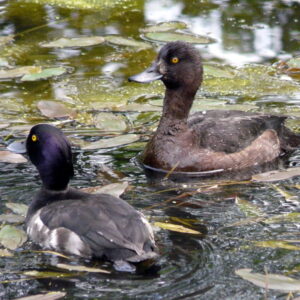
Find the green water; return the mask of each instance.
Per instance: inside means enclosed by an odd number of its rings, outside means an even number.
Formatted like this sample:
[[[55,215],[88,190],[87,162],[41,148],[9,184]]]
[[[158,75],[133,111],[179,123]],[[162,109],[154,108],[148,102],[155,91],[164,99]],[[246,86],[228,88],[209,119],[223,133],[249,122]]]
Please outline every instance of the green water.
[[[0,35],[11,37],[11,41],[5,44],[0,41],[0,64],[3,69],[30,66],[45,68],[65,67],[65,74],[31,82],[19,78],[0,79],[0,99],[2,107],[0,114],[0,142],[2,151],[13,140],[23,138],[32,125],[41,122],[51,123],[63,129],[74,144],[76,174],[72,185],[83,187],[129,181],[129,188],[122,197],[136,208],[142,209],[152,222],[169,222],[200,231],[202,236],[156,228],[156,237],[161,255],[154,270],[135,274],[121,274],[114,271],[110,263],[69,260],[53,255],[33,252],[36,247],[28,241],[12,253],[13,257],[0,257],[0,299],[10,299],[52,291],[66,291],[66,299],[287,299],[288,292],[260,288],[236,275],[234,270],[250,268],[259,273],[275,273],[300,279],[299,268],[300,255],[299,240],[299,177],[274,183],[232,182],[225,184],[219,181],[174,185],[170,183],[150,183],[136,161],[136,157],[155,128],[160,115],[163,92],[162,83],[143,85],[126,82],[129,76],[141,71],[151,63],[162,43],[146,39],[143,29],[161,22],[178,21],[185,23],[190,34],[195,34],[214,39],[214,43],[196,45],[203,57],[205,73],[204,85],[197,95],[193,110],[216,108],[244,110],[285,114],[289,116],[288,126],[299,132],[300,98],[300,80],[275,67],[280,60],[288,61],[300,55],[300,4],[296,1],[196,1],[192,0],[62,1],[0,1]],[[0,214],[11,213],[5,204],[11,202],[29,204],[40,183],[36,171],[29,162],[16,164],[1,162],[0,187]],[[124,38],[146,43],[144,47],[109,41],[93,46],[68,48],[44,48],[41,44],[61,38],[118,35]],[[92,142],[126,134],[137,134],[138,140],[130,144],[92,150],[82,150]],[[38,107],[39,101],[57,101],[72,111],[71,117],[59,118],[47,118]],[[104,268],[112,274],[72,273],[57,268],[58,262]],[[34,278],[23,272],[25,271],[60,272],[62,277]],[[300,154],[298,150],[288,161],[289,166],[299,166]],[[22,223],[13,225],[22,228]],[[292,297],[300,296],[295,292]]]

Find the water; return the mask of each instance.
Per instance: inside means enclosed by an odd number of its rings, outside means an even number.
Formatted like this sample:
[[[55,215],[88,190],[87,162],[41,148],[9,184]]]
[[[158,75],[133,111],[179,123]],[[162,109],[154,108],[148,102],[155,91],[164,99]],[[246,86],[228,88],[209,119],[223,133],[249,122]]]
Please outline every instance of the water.
[[[140,142],[128,146],[86,151],[74,146],[76,173],[72,185],[82,187],[128,181],[131,188],[123,195],[124,199],[137,208],[142,209],[152,222],[169,222],[198,230],[201,235],[174,232],[156,228],[156,237],[161,255],[155,268],[135,274],[121,274],[114,271],[108,262],[71,261],[51,255],[33,252],[36,247],[28,242],[14,252],[14,257],[0,258],[0,299],[10,299],[51,291],[66,291],[66,299],[219,299],[287,299],[287,293],[259,288],[234,274],[236,269],[251,268],[256,272],[284,274],[299,279],[298,265],[300,253],[296,248],[299,243],[299,218],[284,217],[279,220],[276,216],[299,212],[299,177],[273,184],[268,183],[204,181],[188,184],[150,183],[135,159],[154,128],[160,115],[160,108],[145,110],[147,103],[160,103],[163,89],[160,83],[140,86],[127,82],[127,77],[146,68],[155,56],[157,46],[154,42],[149,50],[141,50],[107,43],[89,47],[56,49],[41,48],[40,43],[62,37],[70,37],[116,34],[140,40],[140,29],[149,24],[166,21],[184,21],[193,33],[210,36],[218,40],[214,44],[198,46],[204,60],[207,73],[203,88],[198,94],[195,106],[198,110],[219,107],[278,113],[299,116],[299,81],[280,75],[268,75],[274,62],[299,55],[300,31],[299,23],[300,3],[295,1],[225,1],[158,0],[114,1],[100,5],[100,1],[87,1],[95,8],[86,10],[71,5],[59,6],[44,5],[27,1],[0,1],[0,35],[14,35],[14,41],[2,48],[0,58],[11,66],[26,66],[33,65],[46,67],[63,66],[68,67],[68,73],[60,77],[34,82],[21,82],[18,78],[0,81],[1,100],[0,125],[8,124],[0,131],[2,150],[12,139],[24,137],[27,128],[38,122],[54,122],[41,115],[36,104],[41,100],[56,100],[78,111],[78,116],[71,122],[54,121],[71,138],[87,142],[115,134],[108,129],[100,132],[93,127],[95,117],[99,111],[108,113],[112,111],[123,117],[127,125],[125,132],[141,134]],[[1,195],[0,213],[7,213],[6,202],[30,203],[32,196],[39,186],[38,174],[31,164],[16,164],[1,163],[0,187]],[[56,268],[58,262],[106,268],[112,274],[76,273],[69,277],[36,279],[23,274],[27,270],[67,272]],[[299,152],[290,159],[290,165],[299,165]],[[299,122],[296,118],[288,123],[294,129],[299,131]],[[208,69],[211,62],[216,63],[217,69]],[[268,241],[268,247],[258,243]],[[234,78],[230,77],[231,72],[237,72]],[[153,95],[149,99],[143,95]]]

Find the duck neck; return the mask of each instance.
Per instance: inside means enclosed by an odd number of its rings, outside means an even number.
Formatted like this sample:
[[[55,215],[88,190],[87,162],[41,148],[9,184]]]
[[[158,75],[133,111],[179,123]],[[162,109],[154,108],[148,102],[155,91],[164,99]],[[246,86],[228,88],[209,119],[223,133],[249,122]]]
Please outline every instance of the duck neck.
[[[47,167],[47,165],[42,168],[39,168],[39,173],[43,183],[43,187],[48,190],[55,191],[59,192],[65,190],[68,186],[69,181],[72,174],[73,173],[70,173],[70,165],[66,164],[59,164],[59,162],[57,166],[55,166]],[[73,171],[72,167],[71,171]]]
[[[192,106],[196,91],[187,91],[186,89],[180,88],[175,89],[167,88],[166,90],[163,107],[163,111],[159,126],[163,125],[167,121],[173,123],[187,123],[187,119],[189,115],[190,110]]]

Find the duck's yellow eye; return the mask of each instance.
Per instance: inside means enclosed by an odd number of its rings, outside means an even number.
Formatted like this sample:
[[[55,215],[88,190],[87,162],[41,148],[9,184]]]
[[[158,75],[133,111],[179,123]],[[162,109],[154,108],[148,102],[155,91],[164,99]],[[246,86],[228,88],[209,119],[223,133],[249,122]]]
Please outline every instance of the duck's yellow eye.
[[[31,139],[32,139],[33,142],[36,142],[38,139],[36,135],[32,135]]]
[[[179,62],[179,58],[177,57],[173,57],[171,60],[171,61],[173,64],[177,64]]]

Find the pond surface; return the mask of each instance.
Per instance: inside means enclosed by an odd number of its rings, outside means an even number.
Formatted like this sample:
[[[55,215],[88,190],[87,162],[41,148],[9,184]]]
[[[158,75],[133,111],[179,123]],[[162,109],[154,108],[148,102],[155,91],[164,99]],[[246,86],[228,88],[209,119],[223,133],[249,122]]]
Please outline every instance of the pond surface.
[[[0,32],[6,39],[0,39],[0,65],[4,70],[33,65],[28,74],[51,68],[64,68],[62,75],[31,81],[21,79],[23,75],[1,77],[0,141],[3,151],[12,140],[24,138],[32,124],[47,122],[62,128],[74,145],[76,175],[71,185],[82,187],[128,182],[129,187],[122,197],[132,205],[144,211],[152,223],[158,222],[175,224],[200,232],[200,234],[181,233],[155,227],[157,241],[161,255],[154,269],[133,274],[115,272],[110,263],[81,261],[74,258],[67,259],[48,253],[34,252],[37,248],[29,242],[10,252],[13,256],[0,258],[0,299],[10,299],[52,291],[64,291],[68,299],[287,299],[287,291],[260,288],[235,274],[238,269],[249,268],[258,273],[275,273],[299,279],[300,248],[299,239],[300,214],[299,210],[300,178],[296,177],[275,183],[209,180],[178,184],[167,181],[160,183],[148,181],[136,159],[157,124],[161,111],[163,88],[161,83],[142,85],[127,83],[127,78],[148,66],[162,43],[148,37],[145,28],[163,22],[180,27],[172,32],[203,36],[207,42],[197,45],[202,54],[206,74],[203,87],[198,93],[193,109],[235,109],[286,114],[291,117],[286,124],[294,130],[300,131],[300,80],[277,66],[279,61],[284,60],[288,63],[300,54],[300,1],[239,1],[197,0],[57,1],[11,1],[0,1]],[[29,204],[40,183],[36,171],[30,163],[13,163],[1,162],[0,187],[1,199],[0,214],[12,213],[5,204],[12,202]],[[62,38],[73,38],[103,36],[105,40],[96,45],[81,47],[44,47],[43,44]],[[81,265],[106,269],[110,274],[75,272],[59,269],[58,263]],[[92,142],[130,134],[131,143],[105,141],[97,147]],[[300,166],[300,154],[299,150],[289,159],[288,166]],[[108,39],[112,35],[117,35],[125,39]],[[15,227],[22,228],[22,223],[15,223]],[[27,271],[41,271],[34,275]],[[300,295],[295,292],[289,299]]]

